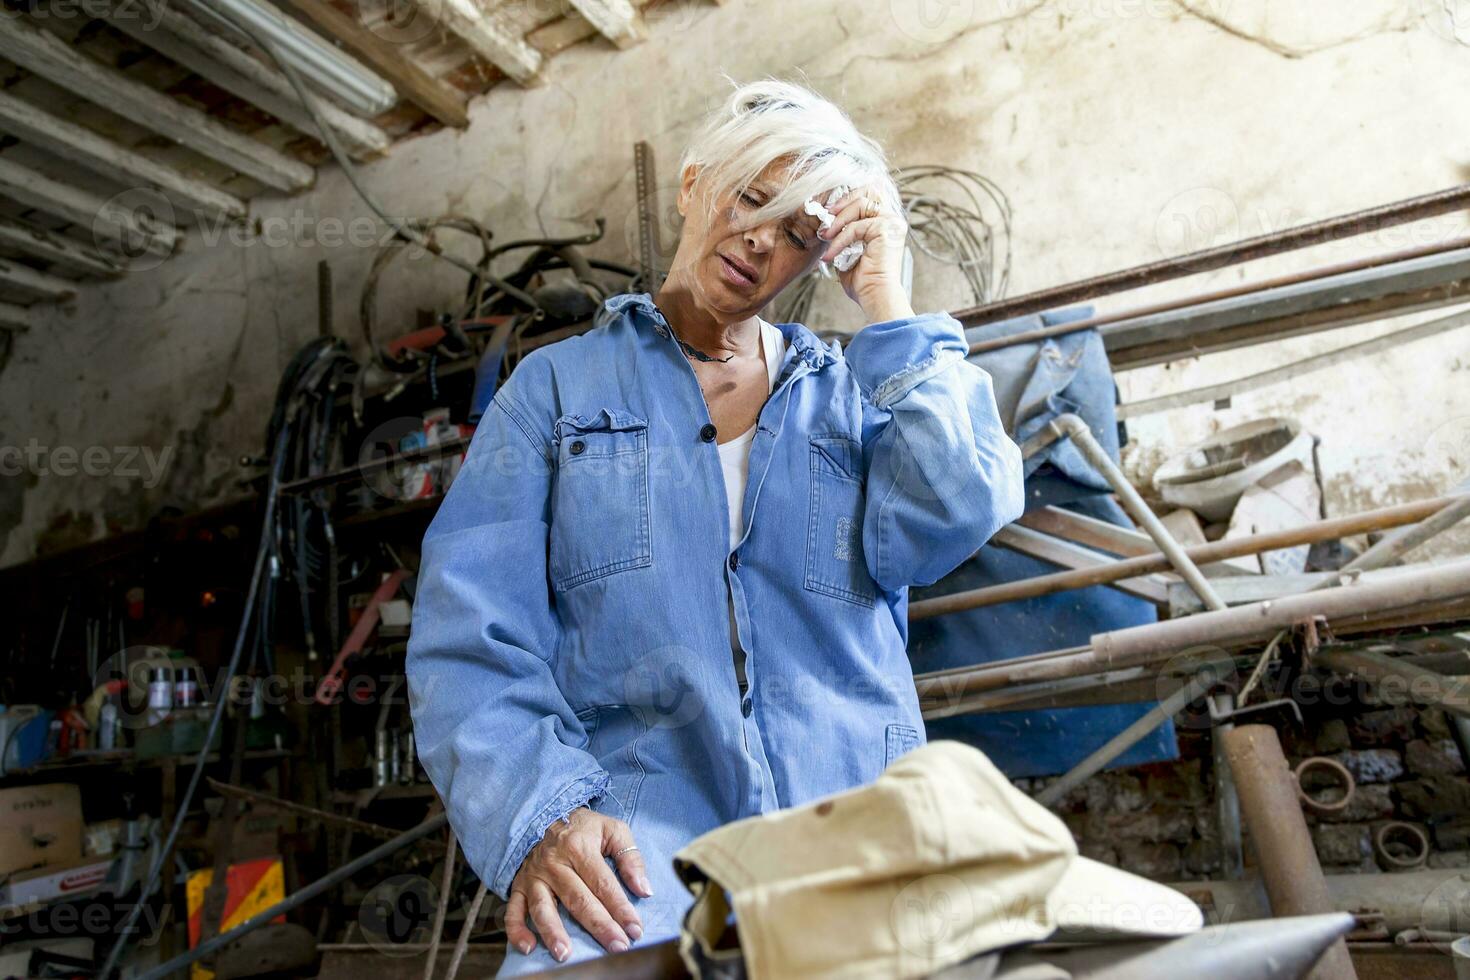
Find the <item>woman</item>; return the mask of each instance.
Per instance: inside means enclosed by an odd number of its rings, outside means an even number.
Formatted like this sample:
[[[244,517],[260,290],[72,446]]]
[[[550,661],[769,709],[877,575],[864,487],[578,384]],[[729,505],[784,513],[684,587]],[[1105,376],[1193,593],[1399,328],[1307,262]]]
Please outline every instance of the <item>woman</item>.
[[[988,375],[967,362],[963,328],[946,313],[914,314],[900,279],[906,223],[881,150],[831,104],[799,86],[767,81],[738,89],[685,153],[678,207],[685,220],[672,269],[658,296],[620,295],[606,303],[610,318],[590,332],[531,352],[495,396],[476,433],[468,459],[426,535],[407,667],[419,751],[476,874],[507,901],[508,976],[676,935],[688,900],[669,859],[689,840],[718,825],[872,781],[893,758],[923,742],[923,727],[905,649],[908,586],[936,581],[1022,512],[1021,456],[999,423]],[[758,316],[789,283],[862,244],[840,283],[869,321],[844,350],[797,324],[770,325]]]

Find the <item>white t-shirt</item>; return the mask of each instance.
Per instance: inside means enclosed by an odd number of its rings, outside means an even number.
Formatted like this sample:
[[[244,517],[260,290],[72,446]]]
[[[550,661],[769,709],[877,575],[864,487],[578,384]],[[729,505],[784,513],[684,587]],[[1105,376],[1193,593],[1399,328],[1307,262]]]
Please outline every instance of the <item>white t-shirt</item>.
[[[748,476],[749,456],[756,428],[754,423],[748,430],[728,442],[717,444],[723,475],[729,512],[730,546],[732,550],[744,534],[743,503]],[[785,338],[778,328],[760,319],[760,340],[768,374],[768,393],[773,390],[775,381],[784,352]],[[729,609],[731,644],[740,685],[745,686],[744,653],[740,650],[733,612],[733,603],[727,594]]]

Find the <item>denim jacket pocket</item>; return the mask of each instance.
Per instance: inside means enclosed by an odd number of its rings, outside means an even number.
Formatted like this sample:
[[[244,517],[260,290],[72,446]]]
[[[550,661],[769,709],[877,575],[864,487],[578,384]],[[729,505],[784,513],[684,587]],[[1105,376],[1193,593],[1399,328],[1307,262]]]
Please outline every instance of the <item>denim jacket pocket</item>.
[[[885,757],[884,764],[885,768],[899,757],[916,747],[921,740],[918,731],[910,726],[899,724],[891,724],[886,727],[885,738]]]
[[[872,606],[876,595],[876,586],[868,572],[863,550],[864,489],[861,478],[861,447],[854,439],[834,434],[813,436],[810,441],[810,503],[805,575],[805,588],[865,606]]]
[[[585,751],[594,756],[610,778],[605,796],[593,804],[594,811],[620,820],[631,825],[636,808],[638,795],[645,773],[638,751],[639,743],[649,728],[640,708],[626,705],[604,705],[587,708],[576,713],[587,735]]]
[[[560,592],[617,572],[652,565],[648,464],[648,421],[620,410],[603,408],[594,415],[564,415],[555,422],[556,469],[552,488],[549,563],[553,586]]]

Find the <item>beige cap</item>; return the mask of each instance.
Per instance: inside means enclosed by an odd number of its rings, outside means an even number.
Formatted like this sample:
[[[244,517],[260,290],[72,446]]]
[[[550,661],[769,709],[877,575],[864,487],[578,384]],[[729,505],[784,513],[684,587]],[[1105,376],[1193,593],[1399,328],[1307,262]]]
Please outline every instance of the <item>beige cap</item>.
[[[1057,817],[1013,787],[983,753],[958,742],[933,742],[898,759],[874,783],[805,805],[732,823],[697,838],[675,856],[675,868],[696,896],[680,942],[688,961],[695,943],[706,956],[717,951],[729,909],[724,892],[733,904],[746,969],[752,978],[805,977],[919,977],[983,953],[1065,932],[1067,939],[1180,935],[1201,928],[1199,907],[1171,889],[1079,856],[1069,830]]]

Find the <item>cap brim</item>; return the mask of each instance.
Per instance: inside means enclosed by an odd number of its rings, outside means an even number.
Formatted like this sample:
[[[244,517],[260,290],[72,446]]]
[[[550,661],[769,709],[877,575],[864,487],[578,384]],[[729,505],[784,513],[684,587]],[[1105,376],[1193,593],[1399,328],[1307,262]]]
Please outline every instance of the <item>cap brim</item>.
[[[1062,878],[1048,896],[1048,906],[1057,925],[1056,939],[1084,941],[1147,937],[1174,937],[1198,931],[1203,925],[1203,914],[1197,905],[1181,893],[1166,886],[1079,855],[1069,865]]]

